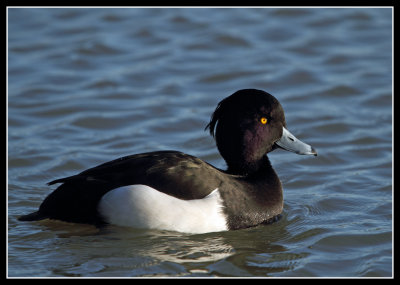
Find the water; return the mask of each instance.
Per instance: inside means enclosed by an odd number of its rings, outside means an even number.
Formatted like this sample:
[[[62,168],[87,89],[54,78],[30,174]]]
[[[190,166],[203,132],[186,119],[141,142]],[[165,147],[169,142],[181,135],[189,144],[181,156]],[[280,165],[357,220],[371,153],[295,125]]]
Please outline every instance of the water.
[[[8,277],[136,277],[159,276],[210,277],[214,276],[281,277],[392,277],[392,217],[393,212],[392,157],[392,10],[373,8],[337,9],[164,9],[12,9],[8,12]],[[74,174],[96,165],[125,155],[156,150],[175,149],[200,157],[218,167],[225,167],[212,138],[203,130],[219,100],[242,88],[259,88],[274,94],[284,107],[289,130],[300,139],[318,149],[318,157],[300,156],[279,150],[268,155],[283,184],[285,203],[283,216],[277,223],[236,231],[193,235],[170,232],[130,229],[112,226],[99,230],[94,227],[53,221],[19,222],[17,217],[35,210],[54,188],[44,185],[49,181]]]

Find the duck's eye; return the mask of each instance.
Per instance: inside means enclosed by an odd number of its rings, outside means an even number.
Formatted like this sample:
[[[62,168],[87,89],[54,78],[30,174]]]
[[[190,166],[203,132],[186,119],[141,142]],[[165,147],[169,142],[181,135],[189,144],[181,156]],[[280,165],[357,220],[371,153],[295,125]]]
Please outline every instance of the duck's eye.
[[[260,120],[260,121],[262,124],[266,124],[268,121],[266,117],[262,117]]]

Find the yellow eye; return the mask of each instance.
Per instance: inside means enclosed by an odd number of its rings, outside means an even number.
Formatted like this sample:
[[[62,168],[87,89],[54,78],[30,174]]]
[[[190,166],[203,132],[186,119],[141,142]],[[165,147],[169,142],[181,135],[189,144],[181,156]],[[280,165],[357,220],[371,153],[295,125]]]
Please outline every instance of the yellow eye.
[[[262,117],[260,120],[260,121],[262,124],[266,124],[268,120],[266,119],[268,118]]]

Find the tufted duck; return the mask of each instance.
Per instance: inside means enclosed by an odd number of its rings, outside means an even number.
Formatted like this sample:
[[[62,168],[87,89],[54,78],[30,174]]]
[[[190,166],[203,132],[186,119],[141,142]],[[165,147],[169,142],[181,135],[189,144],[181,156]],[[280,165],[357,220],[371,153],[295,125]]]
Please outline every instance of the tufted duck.
[[[219,103],[206,128],[215,139],[219,151],[227,165],[227,170],[218,169],[198,158],[178,151],[160,151],[131,155],[105,163],[72,176],[51,181],[48,185],[62,183],[57,189],[47,196],[36,212],[18,218],[22,221],[40,220],[47,218],[79,223],[85,223],[97,225],[112,224],[123,226],[169,230],[192,233],[200,233],[238,229],[254,226],[274,220],[282,211],[283,199],[281,183],[266,154],[279,147],[299,154],[317,155],[316,151],[310,146],[300,141],[287,130],[283,108],[275,97],[264,91],[253,89],[244,89],[236,92]]]

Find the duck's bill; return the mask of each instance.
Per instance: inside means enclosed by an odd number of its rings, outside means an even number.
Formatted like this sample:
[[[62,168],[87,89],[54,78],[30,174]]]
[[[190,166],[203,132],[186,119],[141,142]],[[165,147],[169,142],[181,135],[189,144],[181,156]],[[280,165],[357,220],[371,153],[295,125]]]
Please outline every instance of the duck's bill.
[[[315,149],[309,145],[304,143],[298,139],[285,128],[283,126],[283,133],[281,138],[276,142],[274,143],[277,145],[281,148],[298,154],[307,155],[312,155],[317,156],[317,153]]]

